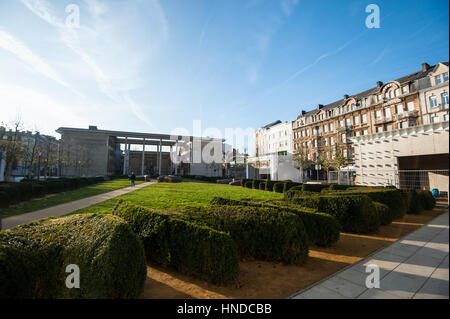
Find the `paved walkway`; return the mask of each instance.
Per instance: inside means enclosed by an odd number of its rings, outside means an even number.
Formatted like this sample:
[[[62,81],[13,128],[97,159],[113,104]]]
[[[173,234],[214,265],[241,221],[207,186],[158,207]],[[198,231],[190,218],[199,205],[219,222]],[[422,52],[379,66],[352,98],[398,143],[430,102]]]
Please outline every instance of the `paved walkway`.
[[[300,292],[291,298],[296,299],[436,299],[449,299],[449,215],[448,211],[426,225],[411,233],[389,246],[317,284]],[[380,288],[367,289],[365,283],[368,275],[365,271],[368,264],[376,264],[380,269]]]
[[[128,187],[102,194],[66,203],[40,210],[28,213],[2,219],[2,230],[4,230],[23,224],[40,219],[53,216],[54,217],[58,217],[66,215],[78,210],[113,198],[148,186],[155,182],[147,182],[139,184],[134,187]]]

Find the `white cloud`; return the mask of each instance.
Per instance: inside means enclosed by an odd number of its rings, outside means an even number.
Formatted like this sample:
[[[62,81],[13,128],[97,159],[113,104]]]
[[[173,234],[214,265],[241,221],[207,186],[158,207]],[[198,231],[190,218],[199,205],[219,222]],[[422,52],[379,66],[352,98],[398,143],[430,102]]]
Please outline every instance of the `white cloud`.
[[[59,31],[61,41],[77,55],[90,69],[93,74],[101,92],[102,92],[113,101],[118,104],[121,104],[129,110],[138,118],[145,123],[154,127],[146,116],[143,110],[130,96],[128,90],[140,81],[126,77],[121,77],[120,75],[112,76],[117,70],[117,61],[106,71],[84,47],[81,42],[78,29],[68,27],[52,13],[52,7],[46,0],[22,0],[23,4],[36,15],[53,26]],[[161,26],[163,39],[167,40],[169,36],[169,25],[163,9],[157,0],[151,0],[153,14],[156,16]],[[104,3],[98,0],[85,0],[89,11],[93,17],[97,19],[109,9]],[[82,25],[81,32],[86,30],[95,35],[99,35],[94,31]],[[132,58],[120,57],[126,62],[132,63]],[[102,52],[105,54],[96,54],[100,56],[106,55],[110,52]],[[119,80],[119,84],[114,86],[113,82],[118,82],[117,77]],[[100,51],[106,48],[99,48]],[[122,41],[122,38],[117,41]],[[135,60],[140,60],[139,57]],[[121,79],[124,82],[120,83]]]
[[[29,66],[36,72],[48,78],[53,80],[66,87],[72,89],[69,84],[68,84],[60,78],[55,70],[49,65],[39,56],[31,50],[22,42],[4,30],[0,29],[0,48],[8,51],[17,56],[21,61],[25,63]]]

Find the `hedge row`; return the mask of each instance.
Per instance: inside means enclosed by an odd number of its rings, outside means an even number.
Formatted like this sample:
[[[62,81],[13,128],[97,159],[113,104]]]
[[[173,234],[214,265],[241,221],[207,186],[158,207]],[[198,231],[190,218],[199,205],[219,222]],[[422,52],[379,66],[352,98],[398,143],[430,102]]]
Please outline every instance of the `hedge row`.
[[[308,239],[306,231],[301,219],[297,216],[291,213],[283,212],[277,209],[263,207],[235,206],[223,205],[225,206],[193,207],[184,209],[183,218],[198,223],[210,226],[221,231],[228,232],[238,245],[238,249],[241,257],[251,257],[259,259],[277,261],[282,261],[287,263],[302,264],[308,256]]]
[[[236,245],[230,235],[213,229],[184,220],[175,215],[137,206],[121,200],[117,204],[112,213],[125,219],[130,225],[133,230],[143,241],[147,258],[156,263],[173,267],[182,273],[194,276],[216,284],[220,284],[236,279],[239,274],[239,259]]]
[[[51,218],[16,227],[9,230],[0,232],[0,298],[26,299],[39,298],[138,298],[143,291],[146,278],[146,264],[143,246],[140,240],[125,221],[117,216],[107,215],[84,214],[60,218]],[[66,285],[66,280],[70,273],[66,273],[66,267],[73,264],[78,265],[80,272],[80,288],[69,289]]]
[[[388,206],[384,204],[377,202],[373,202],[374,205],[380,220],[380,224],[383,225],[389,225],[392,221],[394,217],[392,214],[392,210],[390,210]]]
[[[307,196],[293,197],[290,202],[298,205],[315,209],[319,211],[327,213],[335,217],[341,225],[343,230],[348,232],[363,233],[368,233],[377,231],[380,225],[380,220],[375,207],[372,201],[368,196],[362,195],[324,195],[320,194],[315,196]]]
[[[423,210],[430,210],[434,208],[436,203],[435,199],[432,195],[430,191],[409,189],[400,190],[401,195],[403,199],[405,205],[405,209],[408,214],[415,214],[419,213]]]
[[[355,189],[351,188],[346,191],[342,191],[332,192],[336,195],[342,194],[361,195],[366,195],[370,197],[373,201],[385,204],[390,210],[393,218],[399,218],[403,216],[406,211],[405,202],[403,197],[401,191],[395,188],[370,188],[372,187],[362,188],[363,187]]]
[[[90,178],[66,178],[42,180],[39,181],[35,180],[25,179],[20,182],[0,183],[0,207],[5,208],[12,204],[13,204],[44,196],[48,194],[71,190],[90,185],[104,181],[104,177],[94,177]]]
[[[288,205],[288,203],[284,203],[281,205],[276,205],[266,201],[256,202],[241,200],[235,200],[218,197],[214,197],[211,201],[211,205],[249,206],[258,207],[265,207],[295,214],[302,220],[310,242],[320,246],[329,246],[339,240],[340,232],[340,224],[332,215],[317,212],[311,209],[292,205]]]

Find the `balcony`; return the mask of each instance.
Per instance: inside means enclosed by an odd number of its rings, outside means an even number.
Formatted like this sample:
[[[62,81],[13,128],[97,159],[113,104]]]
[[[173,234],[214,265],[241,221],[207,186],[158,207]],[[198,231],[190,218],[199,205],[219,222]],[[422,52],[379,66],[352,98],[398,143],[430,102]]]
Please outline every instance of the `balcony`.
[[[376,118],[375,120],[375,124],[382,124],[392,122],[394,121],[394,118],[392,117],[379,117],[381,118]]]
[[[351,125],[346,125],[341,127],[337,130],[342,131],[349,131],[353,129],[353,126]]]
[[[399,120],[406,118],[414,118],[418,117],[419,113],[417,110],[412,110],[414,111],[409,111],[399,114],[395,115],[396,119]]]

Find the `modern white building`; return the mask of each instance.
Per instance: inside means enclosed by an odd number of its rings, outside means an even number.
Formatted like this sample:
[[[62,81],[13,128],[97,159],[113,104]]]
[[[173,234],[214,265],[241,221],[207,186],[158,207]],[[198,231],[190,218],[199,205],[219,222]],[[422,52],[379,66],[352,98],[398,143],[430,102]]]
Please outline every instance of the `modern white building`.
[[[278,120],[263,127],[255,131],[255,157],[248,158],[247,165],[247,178],[251,178],[277,180],[285,180],[300,181],[300,174],[296,163],[293,159],[293,138],[292,121],[287,121],[283,122]]]
[[[442,121],[437,123],[433,123],[363,136],[353,138],[355,153],[356,184],[370,186],[381,186],[394,185],[401,188],[431,189],[436,188],[444,192],[448,192],[449,176],[449,121]]]

